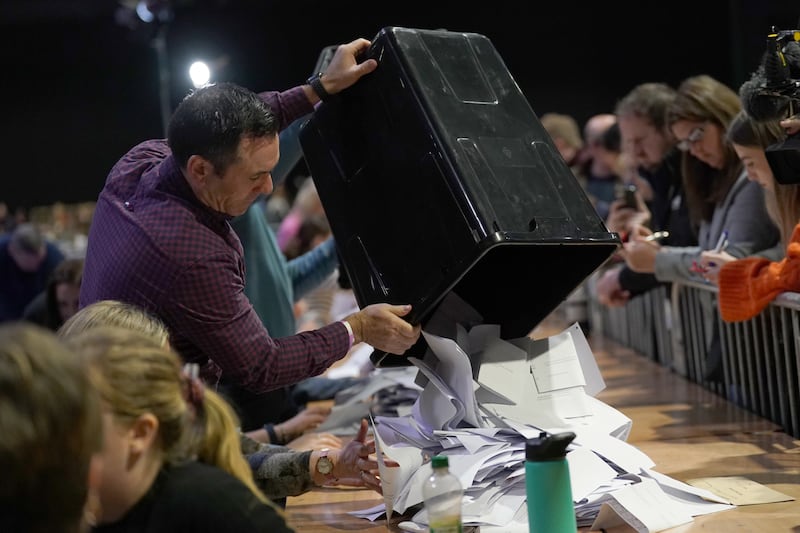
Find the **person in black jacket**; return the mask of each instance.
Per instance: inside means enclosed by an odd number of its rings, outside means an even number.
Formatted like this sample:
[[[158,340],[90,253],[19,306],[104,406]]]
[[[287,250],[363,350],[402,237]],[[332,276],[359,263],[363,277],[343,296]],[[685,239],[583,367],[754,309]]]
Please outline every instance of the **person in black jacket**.
[[[623,144],[627,152],[635,159],[640,177],[647,183],[651,192],[646,203],[642,197],[637,210],[625,207],[621,200],[614,201],[606,224],[610,230],[619,232],[623,237],[637,224],[645,224],[655,231],[666,231],[670,234],[662,243],[673,246],[691,246],[697,243],[696,233],[690,222],[682,191],[680,167],[681,153],[675,146],[675,141],[665,123],[666,111],[677,94],[675,89],[663,83],[648,82],[638,85],[620,100],[615,108]],[[622,262],[605,270],[595,285],[596,296],[599,302],[610,307],[625,305],[630,298],[643,293],[662,284],[651,273],[636,273]]]

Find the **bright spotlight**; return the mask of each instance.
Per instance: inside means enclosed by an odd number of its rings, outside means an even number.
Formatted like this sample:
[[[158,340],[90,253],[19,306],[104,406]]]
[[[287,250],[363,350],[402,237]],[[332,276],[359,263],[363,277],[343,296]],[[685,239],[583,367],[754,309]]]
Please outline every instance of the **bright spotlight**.
[[[200,61],[196,61],[190,66],[189,73],[190,77],[195,88],[199,88],[209,83],[210,77],[210,70],[206,63]]]

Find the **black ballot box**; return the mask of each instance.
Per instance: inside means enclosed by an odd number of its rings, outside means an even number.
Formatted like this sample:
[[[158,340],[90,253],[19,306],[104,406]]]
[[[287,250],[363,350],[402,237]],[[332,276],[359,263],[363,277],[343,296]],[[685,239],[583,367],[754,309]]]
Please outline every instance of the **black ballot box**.
[[[414,305],[406,320],[423,327],[447,294],[453,293],[481,314],[484,323],[501,325],[501,338],[514,338],[526,335],[620,247],[619,235],[608,231],[581,186],[560,155],[490,40],[481,34],[385,26],[378,34],[364,57],[378,60],[377,69],[319,106],[299,134],[304,156],[329,220],[341,260],[360,307],[379,302]],[[372,359],[378,366],[405,360],[376,353]],[[423,339],[405,355],[424,350]]]

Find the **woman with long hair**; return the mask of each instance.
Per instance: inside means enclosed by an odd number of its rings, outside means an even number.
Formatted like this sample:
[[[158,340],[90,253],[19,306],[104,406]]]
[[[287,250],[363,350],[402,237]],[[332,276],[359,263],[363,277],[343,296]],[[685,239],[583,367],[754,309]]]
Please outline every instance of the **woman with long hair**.
[[[717,280],[719,288],[719,308],[722,319],[731,322],[747,320],[757,315],[781,292],[800,292],[800,183],[800,176],[785,178],[793,184],[778,184],[766,157],[765,148],[783,139],[787,133],[797,132],[800,127],[800,117],[778,122],[757,122],[744,116],[729,134],[747,168],[751,178],[761,184],[767,192],[768,209],[780,229],[785,249],[784,258],[771,261],[769,257],[755,256],[737,260],[727,256],[706,255],[703,261],[720,265]]]
[[[180,359],[169,347],[142,332],[115,326],[99,326],[71,335],[66,341],[87,363],[90,380],[102,398],[104,431],[103,474],[99,489],[99,505],[94,511],[96,518],[95,531],[254,531],[293,531],[286,525],[282,512],[263,495],[255,485],[250,468],[241,453],[235,433],[230,432],[234,414],[220,397],[202,386],[195,374],[182,372]]]
[[[757,253],[758,256],[766,257],[772,260],[780,260],[783,256],[786,245],[800,216],[800,187],[793,185],[777,188],[775,179],[766,157],[765,148],[783,139],[785,134],[778,121],[759,122],[753,119],[743,110],[732,121],[726,134],[727,140],[732,143],[733,147],[743,164],[749,180],[759,184],[763,188],[766,209],[771,219],[780,230],[780,241],[775,247]],[[702,267],[708,271],[703,275],[709,282],[716,283],[720,267],[744,254],[732,254],[729,246],[728,250],[717,252],[712,250],[702,252]]]

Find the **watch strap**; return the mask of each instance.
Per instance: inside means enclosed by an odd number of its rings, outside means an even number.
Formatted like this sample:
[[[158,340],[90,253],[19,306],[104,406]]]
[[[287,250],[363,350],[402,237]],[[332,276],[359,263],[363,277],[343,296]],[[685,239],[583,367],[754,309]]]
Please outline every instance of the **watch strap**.
[[[308,78],[307,83],[313,90],[317,95],[321,101],[325,102],[329,100],[332,95],[325,89],[321,81],[321,77],[324,73],[318,73]]]
[[[270,444],[278,445],[283,444],[279,439],[277,435],[277,431],[272,423],[267,423],[264,425],[264,429],[267,433],[270,440]]]

